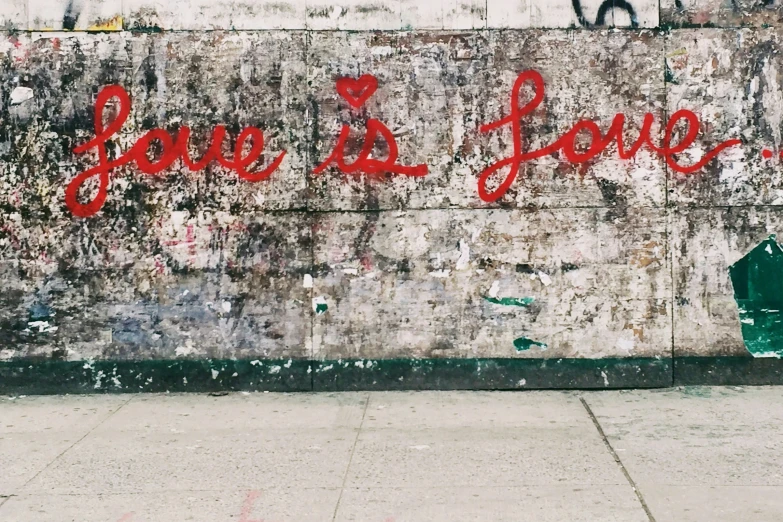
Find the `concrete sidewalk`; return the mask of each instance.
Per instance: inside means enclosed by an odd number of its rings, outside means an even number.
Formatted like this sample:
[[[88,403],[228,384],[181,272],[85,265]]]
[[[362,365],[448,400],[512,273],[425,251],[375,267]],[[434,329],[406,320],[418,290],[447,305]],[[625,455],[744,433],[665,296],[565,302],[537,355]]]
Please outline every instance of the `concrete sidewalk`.
[[[688,388],[671,390],[600,392],[405,392],[388,393],[177,395],[116,395],[0,398],[0,521],[5,522],[214,522],[403,521],[660,522],[781,522],[783,515],[783,388]]]

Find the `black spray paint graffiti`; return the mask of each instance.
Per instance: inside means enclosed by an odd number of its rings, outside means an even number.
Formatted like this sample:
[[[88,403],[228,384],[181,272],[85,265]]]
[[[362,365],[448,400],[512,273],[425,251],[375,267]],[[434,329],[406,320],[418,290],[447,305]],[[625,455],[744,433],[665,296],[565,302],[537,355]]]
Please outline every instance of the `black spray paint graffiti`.
[[[575,13],[580,24],[585,27],[600,26],[606,25],[606,16],[610,10],[618,9],[626,11],[630,17],[631,21],[631,27],[636,28],[639,26],[638,18],[635,10],[631,4],[625,0],[604,0],[600,6],[597,13],[595,23],[591,24],[586,18],[582,10],[581,0],[572,0],[572,5]]]
[[[78,0],[69,0],[64,13],[63,18],[63,30],[74,30],[82,8]]]

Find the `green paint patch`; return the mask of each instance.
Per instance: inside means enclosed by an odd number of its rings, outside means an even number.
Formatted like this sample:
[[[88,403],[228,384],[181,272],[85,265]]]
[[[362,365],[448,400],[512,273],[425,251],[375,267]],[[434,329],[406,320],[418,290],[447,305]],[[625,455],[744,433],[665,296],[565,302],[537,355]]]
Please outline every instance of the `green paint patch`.
[[[312,303],[313,309],[316,315],[322,315],[328,311],[328,305],[324,296],[321,296],[313,298]]]
[[[764,240],[728,269],[734,290],[734,297],[738,308],[742,334],[746,349],[755,357],[783,357],[783,282],[783,250],[776,241],[775,235],[770,235],[768,239]]]
[[[511,298],[501,298],[489,297],[485,296],[484,299],[492,304],[496,304],[508,306],[515,306],[526,307],[533,303],[535,299],[533,297]]]
[[[525,351],[530,349],[531,347],[536,346],[540,347],[542,349],[547,349],[547,344],[543,343],[529,339],[525,337],[521,337],[514,340],[513,343],[517,351]]]

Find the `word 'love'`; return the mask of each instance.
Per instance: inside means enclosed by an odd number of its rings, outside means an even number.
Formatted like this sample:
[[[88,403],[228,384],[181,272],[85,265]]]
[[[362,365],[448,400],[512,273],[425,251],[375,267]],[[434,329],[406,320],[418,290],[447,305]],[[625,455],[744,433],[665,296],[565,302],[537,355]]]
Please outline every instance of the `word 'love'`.
[[[75,176],[66,187],[65,196],[66,205],[73,214],[80,217],[88,217],[97,213],[102,207],[106,199],[111,171],[124,165],[134,162],[141,172],[151,175],[157,174],[168,168],[179,158],[190,171],[199,171],[214,160],[227,169],[235,171],[241,179],[253,182],[265,180],[278,168],[286,153],[282,152],[265,169],[252,173],[246,169],[260,159],[264,150],[264,139],[262,131],[255,127],[246,127],[237,135],[233,159],[224,158],[221,149],[227,133],[224,125],[217,125],[213,131],[210,146],[200,159],[192,160],[187,149],[191,130],[186,126],[180,127],[176,137],[172,137],[166,130],[158,128],[148,131],[125,153],[110,162],[105,146],[122,128],[130,113],[132,101],[124,88],[118,85],[111,85],[102,89],[97,97],[94,115],[95,138],[73,149],[75,153],[83,153],[92,148],[98,149],[99,164]],[[99,176],[99,186],[95,197],[86,203],[79,203],[79,192],[85,182],[95,176]],[[113,97],[119,101],[117,116],[104,128],[103,123],[104,111]],[[151,161],[147,154],[149,148],[157,139],[163,152],[157,160]],[[245,146],[249,141],[249,150],[245,155]]]
[[[495,202],[507,192],[517,176],[523,162],[550,155],[561,151],[568,161],[574,163],[588,162],[603,152],[614,139],[617,143],[618,154],[621,159],[627,160],[632,158],[644,144],[665,159],[668,166],[674,171],[686,174],[694,173],[702,168],[726,148],[742,144],[738,139],[726,140],[707,153],[697,162],[690,166],[680,165],[673,156],[684,151],[693,144],[699,133],[700,122],[696,114],[688,110],[678,110],[671,115],[666,127],[662,146],[658,147],[651,142],[650,131],[655,116],[646,112],[638,140],[625,151],[622,137],[625,119],[623,114],[616,114],[607,133],[603,136],[597,124],[590,120],[580,120],[567,132],[551,144],[540,149],[524,152],[523,145],[522,118],[536,109],[544,99],[545,83],[541,75],[536,70],[526,70],[519,74],[512,88],[510,114],[502,119],[479,126],[479,132],[486,133],[509,124],[512,126],[513,146],[514,152],[512,156],[492,164],[481,173],[478,180],[478,194],[484,202]],[[493,192],[488,191],[487,182],[492,175],[504,167],[510,167],[507,176]],[[534,98],[523,106],[519,107],[519,98],[522,87],[526,82],[532,82],[535,90]],[[681,120],[687,121],[687,131],[679,143],[672,147],[671,141],[676,125]],[[590,134],[590,144],[586,150],[577,150],[577,138],[584,131]]]

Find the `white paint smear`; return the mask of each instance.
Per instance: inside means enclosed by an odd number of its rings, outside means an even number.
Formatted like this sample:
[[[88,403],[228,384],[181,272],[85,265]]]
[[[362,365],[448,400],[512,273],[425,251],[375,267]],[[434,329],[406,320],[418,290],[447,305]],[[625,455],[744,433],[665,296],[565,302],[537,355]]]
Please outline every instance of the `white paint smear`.
[[[11,105],[18,105],[24,102],[33,98],[34,96],[33,90],[31,88],[18,86],[12,92],[10,97],[10,101]]]
[[[621,337],[616,341],[616,347],[621,350],[628,352],[630,352],[634,349],[635,345],[635,341],[633,337],[629,338]]]
[[[497,296],[499,292],[499,281],[495,280],[492,284],[488,292],[489,297],[493,298],[497,297]]]
[[[462,270],[466,269],[469,265],[470,251],[469,245],[465,241],[461,240],[459,241],[460,255],[456,264],[456,270]]]
[[[450,275],[451,271],[450,269],[440,269],[442,270],[438,270],[430,272],[429,275],[439,278],[446,278]]]
[[[306,288],[312,288],[313,286],[313,279],[311,275],[309,274],[305,274],[303,280],[303,287]]]
[[[196,350],[190,343],[188,340],[188,344],[184,346],[178,346],[175,350],[175,355],[178,357],[182,357],[190,355],[196,355]]]
[[[50,325],[48,321],[32,321],[28,323],[28,328],[37,328],[39,333],[48,333],[58,331],[58,326]]]

